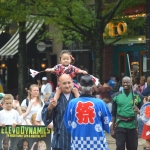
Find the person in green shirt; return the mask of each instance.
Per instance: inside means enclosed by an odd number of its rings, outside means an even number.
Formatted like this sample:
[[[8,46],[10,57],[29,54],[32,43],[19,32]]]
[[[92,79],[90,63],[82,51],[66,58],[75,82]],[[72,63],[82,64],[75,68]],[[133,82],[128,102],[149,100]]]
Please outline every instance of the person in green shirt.
[[[132,82],[131,78],[126,76],[126,77],[123,78],[122,81],[123,90],[116,93],[112,95],[113,104],[112,105],[112,113],[113,119],[112,117],[111,134],[114,138],[115,136],[116,142],[116,150],[125,150],[125,145],[127,150],[137,150],[138,144],[137,127],[137,123],[136,116],[139,112],[139,110],[143,103],[143,99],[144,97],[142,95],[132,91]]]

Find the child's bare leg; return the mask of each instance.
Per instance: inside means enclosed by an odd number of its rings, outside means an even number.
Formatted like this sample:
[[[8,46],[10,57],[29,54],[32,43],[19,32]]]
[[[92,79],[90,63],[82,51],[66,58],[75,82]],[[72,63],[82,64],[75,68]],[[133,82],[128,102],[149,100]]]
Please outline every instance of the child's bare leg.
[[[77,88],[73,87],[72,89],[72,93],[73,92],[75,97],[78,98],[80,96]]]
[[[56,87],[56,92],[54,96],[54,100],[58,100],[62,91],[61,90],[59,87],[57,89]]]
[[[149,150],[150,150],[150,140],[146,140],[146,149]]]

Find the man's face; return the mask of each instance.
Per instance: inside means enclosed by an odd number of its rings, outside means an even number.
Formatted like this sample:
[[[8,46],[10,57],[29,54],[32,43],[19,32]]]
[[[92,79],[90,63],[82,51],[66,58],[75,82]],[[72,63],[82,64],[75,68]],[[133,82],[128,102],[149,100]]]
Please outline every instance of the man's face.
[[[47,80],[42,80],[42,84],[46,84],[47,82]]]
[[[5,108],[7,110],[11,110],[13,105],[13,100],[11,99],[6,99],[3,103],[3,108]]]
[[[5,150],[9,150],[10,146],[10,141],[3,141],[2,148]]]
[[[59,85],[61,89],[64,94],[69,94],[71,91],[73,86],[73,82],[70,76],[65,74],[64,74],[60,77],[59,81]]]
[[[129,90],[131,86],[131,84],[130,80],[126,79],[123,79],[122,81],[122,85],[125,90]]]
[[[26,141],[24,141],[23,146],[23,150],[28,150],[28,142]]]

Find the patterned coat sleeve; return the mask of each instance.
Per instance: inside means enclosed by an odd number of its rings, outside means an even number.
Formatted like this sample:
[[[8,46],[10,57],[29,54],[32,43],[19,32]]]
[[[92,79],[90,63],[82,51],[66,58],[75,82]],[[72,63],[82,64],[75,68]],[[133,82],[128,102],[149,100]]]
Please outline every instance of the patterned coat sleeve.
[[[70,108],[71,101],[68,105],[64,114],[63,121],[64,119],[64,124],[66,128],[67,132],[71,132],[71,127],[68,120],[71,120],[70,111],[69,112]]]

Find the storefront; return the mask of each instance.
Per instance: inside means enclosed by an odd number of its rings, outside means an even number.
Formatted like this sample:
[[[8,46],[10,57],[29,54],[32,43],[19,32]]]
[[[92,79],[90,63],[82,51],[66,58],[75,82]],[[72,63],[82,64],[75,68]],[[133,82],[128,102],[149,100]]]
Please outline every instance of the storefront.
[[[133,78],[136,76],[140,76],[138,77],[145,75],[145,74],[147,70],[146,65],[147,67],[146,61],[147,63],[146,59],[145,44],[140,44],[140,43],[138,44],[134,44],[130,45],[128,44],[120,45],[116,45],[114,49],[114,67],[114,74],[120,77],[121,78],[126,75],[128,76],[130,75],[129,71],[129,67],[127,59],[127,53],[129,56],[131,72],[132,79]]]

